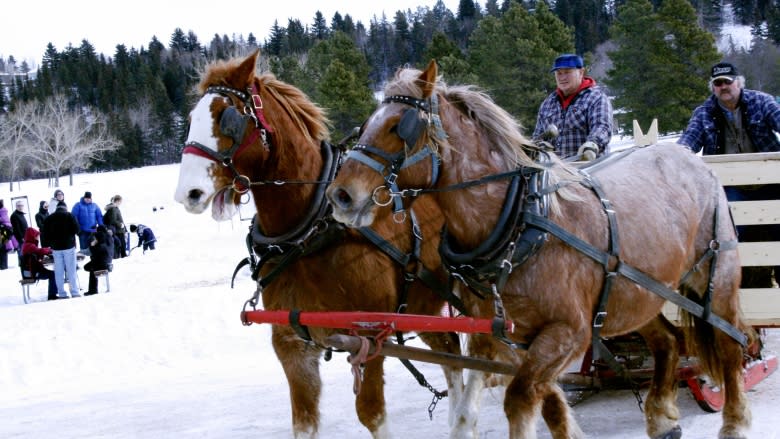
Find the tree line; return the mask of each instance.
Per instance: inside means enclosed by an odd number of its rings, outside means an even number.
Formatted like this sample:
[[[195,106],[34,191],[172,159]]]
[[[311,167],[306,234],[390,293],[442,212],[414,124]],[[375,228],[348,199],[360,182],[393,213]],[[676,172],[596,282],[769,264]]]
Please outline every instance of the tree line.
[[[628,129],[635,118],[644,126],[658,117],[662,133],[684,129],[693,108],[708,96],[709,66],[725,58],[737,64],[748,79],[748,87],[780,95],[780,7],[775,3],[750,0],[559,0],[553,1],[487,0],[483,8],[473,0],[460,0],[457,12],[449,11],[443,2],[372,19],[367,25],[336,12],[329,22],[318,10],[309,25],[290,18],[284,27],[276,21],[262,43],[254,35],[229,37],[216,35],[206,45],[192,32],[174,29],[167,47],[155,37],[140,50],[119,44],[112,56],[97,53],[88,40],[60,51],[48,43],[39,68],[32,72],[24,63],[17,67],[12,57],[0,61],[0,72],[14,72],[0,94],[0,175],[9,181],[37,176],[58,177],[82,170],[101,171],[178,162],[188,127],[188,114],[197,97],[192,93],[207,62],[244,55],[257,48],[261,48],[261,68],[302,89],[311,99],[328,110],[336,141],[362,122],[376,106],[375,94],[401,65],[422,67],[431,59],[437,59],[445,82],[479,85],[530,130],[534,125],[539,103],[556,87],[548,66],[559,53],[582,53],[590,67],[604,66],[596,78],[614,97],[618,127]],[[749,51],[735,46],[720,54],[714,43],[722,25],[727,5],[738,22],[751,26],[753,40]]]

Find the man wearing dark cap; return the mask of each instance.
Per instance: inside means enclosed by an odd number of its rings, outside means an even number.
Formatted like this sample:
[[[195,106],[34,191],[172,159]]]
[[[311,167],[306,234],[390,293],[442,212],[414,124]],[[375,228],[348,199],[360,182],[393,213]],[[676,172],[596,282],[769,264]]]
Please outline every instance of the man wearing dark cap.
[[[740,75],[736,67],[730,63],[722,62],[712,66],[709,85],[713,94],[704,103],[695,109],[687,127],[678,141],[696,153],[702,150],[704,155],[759,152],[780,151],[780,143],[774,132],[780,132],[780,106],[772,96],[763,92],[745,89],[745,78]]]
[[[713,94],[701,105],[695,109],[687,127],[677,142],[696,152],[703,151],[703,155],[767,152],[780,151],[780,141],[775,134],[780,132],[780,106],[773,96],[759,91],[745,89],[745,79],[732,63],[722,62],[711,67],[709,86]],[[780,184],[768,184],[757,186],[734,186],[726,188],[727,198],[731,201],[740,201],[780,199]],[[740,241],[780,241],[780,225],[769,225],[765,226],[737,226]],[[755,284],[742,286],[759,287],[771,286],[771,277]],[[775,279],[780,281],[780,267],[774,267]]]
[[[82,253],[89,254],[89,249],[90,235],[95,232],[98,225],[103,225],[103,215],[101,209],[97,204],[92,202],[92,196],[91,192],[87,191],[77,204],[75,204],[71,212],[78,222],[80,226],[79,237],[79,247]]]
[[[562,158],[577,156],[581,159],[590,160],[606,152],[612,136],[613,128],[612,108],[608,98],[597,85],[594,79],[586,75],[583,59],[576,54],[564,54],[555,59],[551,71],[555,76],[557,88],[542,103],[539,110],[533,138],[547,140],[555,147],[555,152]]]

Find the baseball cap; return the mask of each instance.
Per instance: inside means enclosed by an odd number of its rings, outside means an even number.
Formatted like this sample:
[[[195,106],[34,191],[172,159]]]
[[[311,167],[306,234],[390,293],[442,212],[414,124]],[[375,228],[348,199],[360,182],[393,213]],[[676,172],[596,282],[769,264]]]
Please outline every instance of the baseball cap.
[[[734,80],[739,73],[736,67],[730,63],[722,62],[714,65],[711,69],[711,80],[723,78]]]
[[[579,56],[575,54],[564,54],[557,57],[554,62],[550,72],[553,72],[559,69],[564,68],[584,68],[584,63],[583,59]]]

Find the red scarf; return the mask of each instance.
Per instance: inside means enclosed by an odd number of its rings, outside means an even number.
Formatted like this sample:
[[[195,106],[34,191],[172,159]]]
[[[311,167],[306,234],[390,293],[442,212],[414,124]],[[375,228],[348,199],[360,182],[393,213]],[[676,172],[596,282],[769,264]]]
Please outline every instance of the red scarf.
[[[596,81],[590,77],[585,76],[582,81],[578,89],[573,93],[567,97],[564,96],[562,91],[557,88],[556,91],[557,94],[564,110],[568,109],[567,108],[578,94],[584,89],[592,87],[596,85]]]

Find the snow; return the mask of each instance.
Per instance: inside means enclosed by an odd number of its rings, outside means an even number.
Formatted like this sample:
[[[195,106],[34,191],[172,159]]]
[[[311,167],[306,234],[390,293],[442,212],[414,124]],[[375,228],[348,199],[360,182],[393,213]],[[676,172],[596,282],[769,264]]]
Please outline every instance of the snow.
[[[291,438],[290,411],[286,381],[270,344],[269,327],[262,325],[242,326],[238,314],[255,289],[246,269],[239,274],[235,289],[230,290],[230,276],[237,262],[245,256],[244,237],[249,223],[238,220],[216,224],[208,214],[192,215],[171,200],[179,171],[176,164],[109,173],[75,175],[73,187],[61,182],[69,206],[88,189],[102,208],[115,193],[123,196],[122,212],[127,223],[140,222],[153,228],[158,238],[158,249],[144,253],[136,249],[130,257],[116,260],[110,277],[111,291],[94,296],[50,302],[46,301],[46,280],[32,287],[34,303],[23,305],[14,255],[8,255],[13,267],[0,273],[0,353],[0,438],[42,439],[47,438]],[[387,359],[385,376],[390,430],[395,438],[448,438],[446,400],[439,404],[431,421],[426,411],[432,395],[418,384],[396,359]],[[575,417],[590,438],[644,438],[644,419],[630,390],[602,391],[574,407]],[[355,417],[351,372],[343,354],[334,354],[333,360],[322,363],[323,386],[321,438],[366,438],[368,434]],[[775,373],[749,393],[754,416],[750,437],[779,438],[780,374]],[[685,438],[715,438],[721,415],[701,411],[684,388],[678,392]],[[507,438],[507,428],[502,409],[502,388],[491,388],[484,393],[479,429],[481,438]],[[33,208],[55,191],[45,180],[25,181],[10,194],[6,182],[0,188],[0,198],[27,195]],[[436,388],[445,387],[437,366],[417,364]],[[765,353],[776,353],[780,347],[780,330],[770,330]],[[540,438],[550,437],[540,421]],[[79,271],[81,285],[86,286],[86,273]]]

